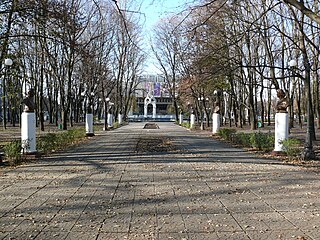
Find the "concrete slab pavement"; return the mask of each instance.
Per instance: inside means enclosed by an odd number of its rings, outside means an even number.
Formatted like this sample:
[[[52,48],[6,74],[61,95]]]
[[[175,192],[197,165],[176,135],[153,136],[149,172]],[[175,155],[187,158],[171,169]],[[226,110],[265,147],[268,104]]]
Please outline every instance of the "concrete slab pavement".
[[[279,161],[260,157],[217,141],[201,133],[191,132],[172,123],[159,123],[159,129],[143,129],[144,123],[132,123],[113,131],[99,133],[87,143],[60,153],[54,154],[40,161],[32,162],[16,168],[0,170],[0,239],[184,239],[320,239],[320,187],[319,174],[298,166],[286,165]],[[170,139],[174,147],[165,152],[151,152],[137,151],[137,142],[143,138],[151,140],[158,138]]]

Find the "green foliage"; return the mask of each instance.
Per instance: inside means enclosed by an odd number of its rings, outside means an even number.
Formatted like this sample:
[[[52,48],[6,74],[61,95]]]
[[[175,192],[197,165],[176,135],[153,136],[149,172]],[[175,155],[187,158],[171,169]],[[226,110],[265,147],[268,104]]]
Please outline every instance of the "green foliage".
[[[114,129],[119,128],[120,124],[119,126],[119,122],[115,122],[114,121],[113,126]]]
[[[249,148],[256,148],[260,150],[269,150],[273,148],[274,144],[274,135],[270,133],[255,132],[253,133],[242,133],[244,132],[236,133],[235,129],[230,129],[224,128],[226,129],[220,129],[218,133],[221,137],[238,145]]]
[[[181,126],[186,128],[190,128],[190,123],[188,122],[182,122]]]
[[[236,132],[236,130],[231,128],[220,128],[218,132],[218,135],[224,139],[230,141],[231,141],[233,137]]]
[[[14,140],[4,146],[3,150],[4,150],[5,157],[7,158],[10,164],[10,165],[14,165],[18,164],[21,160],[21,151],[22,147],[21,142],[20,140]]]
[[[251,139],[248,135],[250,134],[240,132],[236,134],[233,140],[235,143],[240,145],[244,147],[251,147],[251,143],[250,139]]]
[[[254,132],[256,133],[251,133],[250,140],[251,146],[260,150],[264,149],[265,150],[272,148],[274,145],[274,135],[270,133]]]
[[[294,139],[290,138],[289,139],[282,141],[281,144],[283,144],[283,147],[286,153],[290,160],[291,159],[296,158],[300,156],[301,156],[301,151],[299,147],[301,144],[299,140],[298,139]]]
[[[50,152],[56,148],[59,143],[59,141],[58,134],[52,133],[48,133],[47,135],[43,136],[39,139],[38,139],[37,143],[37,147],[38,151],[42,152],[42,153],[46,154]]]
[[[84,129],[76,128],[77,129],[72,129],[67,131],[56,133],[48,133],[47,135],[43,136],[38,140],[37,145],[37,150],[42,153],[46,154],[55,150],[59,150],[64,149],[73,144],[84,138],[85,134],[85,133]]]

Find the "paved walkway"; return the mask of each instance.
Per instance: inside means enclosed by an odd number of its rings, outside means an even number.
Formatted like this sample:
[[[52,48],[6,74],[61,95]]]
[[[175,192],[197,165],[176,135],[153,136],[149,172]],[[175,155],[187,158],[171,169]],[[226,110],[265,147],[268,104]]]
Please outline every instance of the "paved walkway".
[[[260,158],[238,149],[229,147],[206,136],[188,131],[171,123],[159,123],[160,129],[150,130],[142,129],[144,123],[134,123],[113,131],[100,133],[85,144],[71,150],[53,155],[43,160],[34,162],[12,169],[1,170],[0,179],[0,239],[160,239],[227,239],[320,239],[320,188],[319,174],[296,166],[284,165],[279,161]],[[168,135],[176,148],[169,152],[137,152],[136,146],[139,139],[159,138]]]

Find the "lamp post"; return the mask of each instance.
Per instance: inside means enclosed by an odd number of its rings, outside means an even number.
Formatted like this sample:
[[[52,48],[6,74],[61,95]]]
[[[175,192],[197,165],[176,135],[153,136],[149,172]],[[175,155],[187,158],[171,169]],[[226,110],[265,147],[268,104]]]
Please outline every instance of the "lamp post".
[[[2,90],[2,110],[3,124],[3,128],[6,129],[6,113],[7,115],[6,107],[6,73],[3,79]],[[11,66],[13,63],[13,62],[10,58],[6,58],[4,62],[6,68]],[[4,72],[7,73],[7,72],[8,71]]]
[[[108,107],[110,99],[108,96],[105,100],[105,104],[104,115],[105,120],[104,121],[104,130],[106,131],[108,128]]]

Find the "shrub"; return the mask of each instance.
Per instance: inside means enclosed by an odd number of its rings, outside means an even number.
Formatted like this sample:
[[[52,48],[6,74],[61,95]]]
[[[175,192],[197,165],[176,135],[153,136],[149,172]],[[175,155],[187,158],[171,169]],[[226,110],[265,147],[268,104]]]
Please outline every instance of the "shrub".
[[[5,156],[8,160],[10,164],[11,165],[15,165],[19,163],[20,163],[21,159],[21,155],[22,145],[20,140],[14,140],[4,146],[4,148],[3,148]]]
[[[260,150],[269,150],[273,148],[274,144],[274,135],[270,133],[254,132],[256,133],[244,133],[240,132],[242,133],[236,133],[233,138],[232,141],[236,144],[243,146],[243,147],[256,148]]]
[[[114,129],[119,128],[120,124],[119,126],[119,122],[115,122],[114,121],[113,126]]]
[[[37,147],[38,151],[42,152],[42,153],[46,154],[50,152],[56,148],[59,143],[59,139],[58,134],[50,133],[46,134],[48,135],[42,136],[42,137],[38,139],[37,143]]]
[[[301,143],[300,142],[298,139],[294,139],[290,138],[289,139],[281,141],[281,145],[282,143],[283,145],[284,150],[289,158],[290,159],[296,158],[300,156],[301,155],[301,151],[299,147]]]
[[[224,139],[229,141],[232,140],[233,136],[236,132],[236,130],[231,128],[220,128],[218,132],[218,135]]]
[[[250,140],[251,146],[254,148],[260,149],[259,150],[272,148],[274,145],[274,135],[269,133],[255,132],[256,133],[251,133]]]
[[[38,151],[43,153],[46,154],[54,150],[57,150],[64,149],[69,146],[76,143],[78,141],[83,138],[84,138],[85,134],[84,129],[72,129],[67,131],[59,133],[48,133],[47,135],[43,136],[38,140],[37,147]]]
[[[190,123],[188,122],[182,122],[181,126],[186,128],[190,128]]]
[[[252,146],[250,141],[250,137],[248,135],[250,134],[242,133],[237,133],[234,138],[233,141],[235,143],[245,147],[250,147]]]

